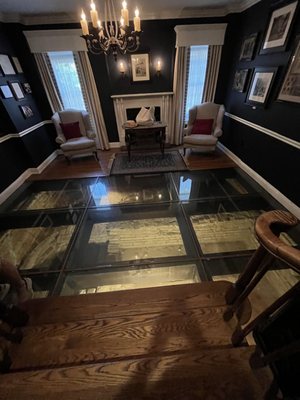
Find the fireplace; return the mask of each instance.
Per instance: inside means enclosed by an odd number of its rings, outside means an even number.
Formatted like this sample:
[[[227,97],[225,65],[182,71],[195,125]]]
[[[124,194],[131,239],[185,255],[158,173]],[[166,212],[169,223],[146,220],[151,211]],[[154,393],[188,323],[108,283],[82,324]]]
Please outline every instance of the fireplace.
[[[117,124],[120,144],[125,146],[125,133],[122,125],[129,119],[134,119],[142,106],[147,107],[155,106],[155,114],[156,120],[167,124],[166,133],[166,142],[169,142],[169,134],[173,124],[172,117],[172,102],[173,92],[165,92],[163,93],[154,93],[132,94],[129,95],[123,94],[111,96],[113,100],[115,113]]]

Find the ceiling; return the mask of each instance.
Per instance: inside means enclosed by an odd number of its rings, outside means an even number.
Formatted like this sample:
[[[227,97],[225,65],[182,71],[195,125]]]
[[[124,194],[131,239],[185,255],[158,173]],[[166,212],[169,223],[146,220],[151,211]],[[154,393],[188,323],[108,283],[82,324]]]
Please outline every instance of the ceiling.
[[[208,16],[222,16],[232,12],[240,12],[261,0],[150,0],[127,0],[129,12],[133,17],[133,12],[136,5],[140,10],[141,19],[153,19],[182,18]],[[0,0],[0,20],[4,22],[21,22],[27,24],[71,22],[75,22],[79,20],[79,16],[82,8],[89,11],[89,1],[84,0]],[[104,0],[95,0],[96,7],[100,13],[103,8]],[[116,9],[121,8],[121,0],[115,1]]]

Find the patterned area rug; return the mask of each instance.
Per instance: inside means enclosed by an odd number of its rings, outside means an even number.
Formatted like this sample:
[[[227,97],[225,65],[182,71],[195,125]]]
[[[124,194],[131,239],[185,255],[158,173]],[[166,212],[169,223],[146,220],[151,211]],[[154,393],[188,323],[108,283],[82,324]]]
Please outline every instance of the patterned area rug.
[[[131,161],[129,161],[127,153],[117,153],[114,158],[113,163],[110,174],[112,175],[127,174],[132,174],[160,172],[179,171],[183,171],[188,169],[181,154],[177,150],[166,152],[163,158],[162,154],[157,152],[153,153],[131,153]]]

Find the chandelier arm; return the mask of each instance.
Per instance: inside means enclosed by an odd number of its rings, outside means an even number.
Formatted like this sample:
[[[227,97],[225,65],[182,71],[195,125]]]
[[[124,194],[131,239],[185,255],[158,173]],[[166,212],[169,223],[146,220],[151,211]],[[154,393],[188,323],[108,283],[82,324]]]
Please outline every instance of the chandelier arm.
[[[117,16],[114,3],[115,2],[111,1],[112,12],[115,23],[115,36],[116,40],[118,38],[119,28]]]
[[[107,1],[105,1],[104,8],[105,23],[104,21],[106,33],[108,37],[108,40],[111,36],[108,28],[108,6]]]

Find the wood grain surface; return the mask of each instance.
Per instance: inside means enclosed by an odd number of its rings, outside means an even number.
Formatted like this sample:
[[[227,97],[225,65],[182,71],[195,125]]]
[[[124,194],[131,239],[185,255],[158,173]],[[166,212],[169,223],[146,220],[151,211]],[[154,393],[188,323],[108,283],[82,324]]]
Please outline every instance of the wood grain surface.
[[[128,315],[144,314],[150,312],[161,312],[166,309],[195,308],[204,307],[223,306],[225,293],[232,283],[221,281],[215,283],[212,287],[211,282],[207,282],[143,289],[130,290],[119,292],[111,292],[95,294],[89,294],[82,296],[53,297],[48,299],[37,299],[24,305],[24,307],[30,315],[29,325],[39,325],[48,323],[65,322],[92,319],[98,319],[107,315],[107,313],[111,316],[119,315],[121,311]]]
[[[204,399],[256,400],[263,399],[259,383],[254,379],[248,363],[249,357],[254,348],[247,348],[225,349],[195,351],[178,355],[159,357],[147,357],[139,359],[133,359],[105,364],[91,364],[83,366],[22,372],[0,376],[1,400],[32,400],[45,399],[49,400],[66,399],[78,400],[113,399],[176,399],[181,400]]]
[[[226,307],[216,307],[193,310],[186,309],[181,311],[154,313],[149,313],[145,315],[122,316],[95,320],[81,321],[58,324],[49,324],[25,328],[23,341],[19,346],[15,346],[11,354],[13,361],[12,370],[80,364],[81,361],[88,362],[106,362],[127,357],[156,354],[166,354],[172,352],[197,349],[209,346],[222,347],[231,347],[230,339],[232,332],[228,325],[223,320],[223,313]]]
[[[206,399],[257,400],[263,398],[259,381],[251,371],[248,360],[254,349],[249,347],[233,348],[231,344],[232,328],[222,319],[225,308],[225,293],[231,283],[220,281],[107,293],[32,300],[25,305],[31,316],[31,324],[23,329],[24,337],[22,343],[11,345],[12,368],[8,374],[0,375],[0,400],[55,400],[59,399],[76,400],[112,399],[116,400],[161,399],[181,400]]]

